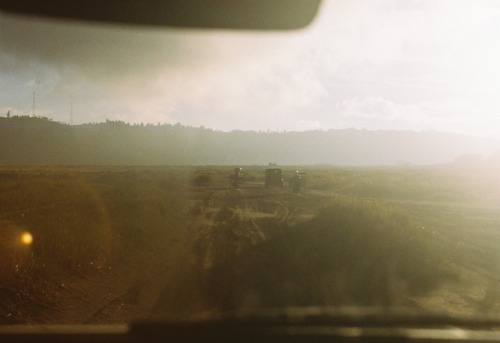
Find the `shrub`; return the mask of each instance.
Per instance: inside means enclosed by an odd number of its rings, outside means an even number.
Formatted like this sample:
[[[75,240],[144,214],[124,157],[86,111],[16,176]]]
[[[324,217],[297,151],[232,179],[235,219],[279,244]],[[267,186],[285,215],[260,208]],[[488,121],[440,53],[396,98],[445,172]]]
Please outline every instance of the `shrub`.
[[[235,259],[215,267],[209,280],[214,283],[223,282],[227,294],[213,293],[211,306],[237,308],[243,304],[248,305],[247,298],[258,299],[257,303],[266,307],[299,306],[374,306],[407,305],[406,300],[408,295],[423,294],[429,292],[454,275],[447,268],[446,260],[438,248],[440,243],[436,238],[408,219],[405,214],[394,211],[389,208],[372,202],[351,199],[338,201],[326,207],[311,221],[285,231],[281,235],[250,249]],[[207,288],[217,290],[217,286],[213,285]]]

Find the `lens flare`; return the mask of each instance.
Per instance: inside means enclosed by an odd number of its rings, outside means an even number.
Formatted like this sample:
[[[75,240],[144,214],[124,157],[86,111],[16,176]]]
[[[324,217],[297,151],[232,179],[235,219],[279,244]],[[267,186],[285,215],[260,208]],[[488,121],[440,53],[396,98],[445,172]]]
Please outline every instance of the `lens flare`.
[[[21,242],[26,245],[31,245],[33,241],[33,236],[28,232],[23,232],[21,236]]]

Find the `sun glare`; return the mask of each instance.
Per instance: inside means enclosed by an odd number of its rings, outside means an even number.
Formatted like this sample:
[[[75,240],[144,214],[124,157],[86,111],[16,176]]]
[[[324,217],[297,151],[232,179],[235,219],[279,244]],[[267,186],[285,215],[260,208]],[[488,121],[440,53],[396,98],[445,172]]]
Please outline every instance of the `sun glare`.
[[[33,236],[28,232],[23,232],[21,236],[21,242],[26,245],[31,245],[33,241]]]

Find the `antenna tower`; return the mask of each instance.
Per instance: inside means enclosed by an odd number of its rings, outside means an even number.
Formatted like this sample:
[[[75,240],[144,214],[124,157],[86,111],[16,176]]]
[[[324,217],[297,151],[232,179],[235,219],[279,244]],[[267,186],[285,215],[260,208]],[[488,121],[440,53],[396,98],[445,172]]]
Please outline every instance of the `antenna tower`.
[[[32,115],[34,118],[35,114],[35,91],[33,91],[33,95],[32,108]]]

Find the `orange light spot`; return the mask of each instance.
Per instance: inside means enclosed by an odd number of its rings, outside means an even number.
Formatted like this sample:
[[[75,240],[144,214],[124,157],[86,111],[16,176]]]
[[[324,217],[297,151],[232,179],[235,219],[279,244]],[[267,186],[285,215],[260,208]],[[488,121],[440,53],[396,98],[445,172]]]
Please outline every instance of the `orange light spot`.
[[[28,245],[32,244],[33,240],[33,236],[28,232],[23,232],[21,236],[21,242],[26,245]]]

